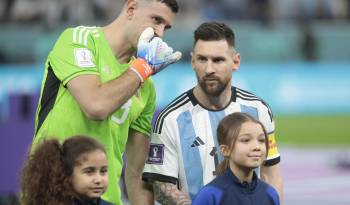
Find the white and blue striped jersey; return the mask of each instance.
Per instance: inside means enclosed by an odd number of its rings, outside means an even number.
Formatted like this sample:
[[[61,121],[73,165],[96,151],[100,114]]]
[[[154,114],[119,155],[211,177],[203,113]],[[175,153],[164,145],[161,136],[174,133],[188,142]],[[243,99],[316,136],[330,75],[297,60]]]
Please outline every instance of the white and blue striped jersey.
[[[143,180],[150,181],[154,180],[178,184],[179,189],[185,192],[188,192],[191,197],[195,196],[202,187],[214,179],[213,171],[215,170],[215,166],[222,160],[222,156],[218,153],[218,144],[216,136],[216,130],[219,123],[226,115],[236,112],[244,112],[249,114],[259,120],[263,123],[268,133],[269,143],[269,151],[265,166],[270,166],[279,163],[280,157],[276,144],[274,134],[275,127],[272,113],[268,105],[262,100],[253,94],[238,88],[232,86],[232,94],[230,103],[222,109],[218,110],[213,110],[206,108],[198,102],[193,93],[193,89],[186,92],[181,95],[169,104],[159,115],[154,126],[149,151],[149,155],[145,165],[143,176]]]

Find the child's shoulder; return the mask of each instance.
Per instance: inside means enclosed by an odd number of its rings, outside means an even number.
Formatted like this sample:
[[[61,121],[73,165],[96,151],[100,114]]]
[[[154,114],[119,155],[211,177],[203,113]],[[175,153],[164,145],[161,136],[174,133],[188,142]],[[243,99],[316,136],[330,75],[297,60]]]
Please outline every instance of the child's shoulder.
[[[258,186],[264,189],[271,189],[275,191],[277,195],[277,192],[275,188],[269,184],[259,178],[257,179],[258,183]]]
[[[278,205],[279,203],[279,196],[277,191],[274,187],[259,179],[258,180],[258,189],[259,189],[266,194],[273,200],[274,204]]]

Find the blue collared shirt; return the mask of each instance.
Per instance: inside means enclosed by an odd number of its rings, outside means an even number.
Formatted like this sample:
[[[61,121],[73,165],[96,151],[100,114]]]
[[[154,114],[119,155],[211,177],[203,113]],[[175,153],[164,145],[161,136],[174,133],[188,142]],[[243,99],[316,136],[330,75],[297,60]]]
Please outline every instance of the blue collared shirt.
[[[249,183],[245,182],[241,183],[237,177],[233,173],[229,168],[224,173],[216,178],[211,182],[207,185],[203,187],[194,199],[192,205],[254,205],[258,204],[261,205],[279,205],[279,199],[277,191],[271,186],[260,180],[254,172],[253,176],[253,180]]]

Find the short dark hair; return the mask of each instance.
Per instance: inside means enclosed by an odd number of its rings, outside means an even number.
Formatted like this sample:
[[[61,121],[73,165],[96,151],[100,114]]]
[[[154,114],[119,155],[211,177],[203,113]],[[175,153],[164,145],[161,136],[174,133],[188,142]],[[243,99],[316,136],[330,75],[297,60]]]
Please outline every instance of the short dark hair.
[[[235,47],[235,35],[232,29],[227,26],[226,24],[217,22],[205,22],[200,25],[194,32],[194,46],[198,40],[209,41],[216,41],[225,39],[229,45]]]
[[[178,4],[176,0],[157,0],[157,1],[165,4],[173,11],[171,12],[178,13],[179,9],[179,8]]]
[[[178,13],[179,9],[179,4],[178,6],[177,0],[155,0],[157,1],[165,4],[173,11],[171,12]],[[127,0],[124,0],[125,3]]]

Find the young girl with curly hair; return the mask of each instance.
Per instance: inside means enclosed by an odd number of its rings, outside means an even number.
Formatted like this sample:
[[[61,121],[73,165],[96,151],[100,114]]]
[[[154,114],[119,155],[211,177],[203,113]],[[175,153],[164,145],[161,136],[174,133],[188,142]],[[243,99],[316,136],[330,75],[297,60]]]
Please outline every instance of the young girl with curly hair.
[[[22,171],[21,186],[21,193],[20,200],[22,205],[106,205],[110,204],[100,198],[108,186],[107,161],[106,153],[104,147],[92,137],[78,136],[66,139],[62,145],[57,139],[52,139],[45,141],[36,148],[34,152],[30,153]]]

